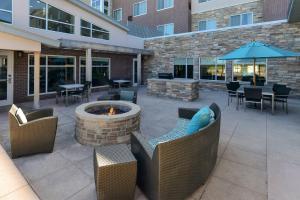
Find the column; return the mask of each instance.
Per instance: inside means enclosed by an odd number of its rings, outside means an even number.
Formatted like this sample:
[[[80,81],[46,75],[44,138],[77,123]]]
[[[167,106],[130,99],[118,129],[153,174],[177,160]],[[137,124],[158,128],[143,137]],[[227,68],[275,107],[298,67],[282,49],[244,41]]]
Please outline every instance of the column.
[[[138,79],[137,77],[138,81],[138,85],[141,85],[142,81],[142,56],[143,55],[139,54],[137,56],[137,75]]]
[[[34,52],[34,108],[36,109],[40,108],[40,56],[41,58],[40,52]]]
[[[92,50],[90,49],[86,49],[86,81],[92,81]]]

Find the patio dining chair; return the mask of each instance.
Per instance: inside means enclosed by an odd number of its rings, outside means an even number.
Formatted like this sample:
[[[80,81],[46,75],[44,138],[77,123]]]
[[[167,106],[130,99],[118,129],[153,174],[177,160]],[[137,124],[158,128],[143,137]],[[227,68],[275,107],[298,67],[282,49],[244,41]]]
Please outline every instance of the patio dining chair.
[[[232,99],[236,98],[237,92],[237,90],[240,86],[239,82],[231,82],[226,84],[228,97],[228,107],[230,103],[231,101],[232,103]],[[240,104],[243,100],[243,94],[239,94],[238,100],[239,98],[239,102]]]
[[[91,83],[90,81],[86,81],[84,84],[84,87],[82,89],[74,91],[73,91],[69,94],[72,95],[74,97],[76,97],[80,99],[80,101],[83,101],[83,99],[86,99],[88,103],[89,99],[91,92],[90,93],[91,87]]]
[[[285,108],[287,114],[288,112],[288,98],[290,94],[291,90],[291,88],[287,87],[280,87],[276,89],[275,94],[275,109],[276,107],[276,103],[282,103],[283,110]]]
[[[261,111],[263,111],[263,103],[262,88],[246,88],[248,87],[244,88],[244,93],[245,97],[244,104],[244,111],[246,108],[247,103],[251,103],[255,105],[260,104],[261,108]]]

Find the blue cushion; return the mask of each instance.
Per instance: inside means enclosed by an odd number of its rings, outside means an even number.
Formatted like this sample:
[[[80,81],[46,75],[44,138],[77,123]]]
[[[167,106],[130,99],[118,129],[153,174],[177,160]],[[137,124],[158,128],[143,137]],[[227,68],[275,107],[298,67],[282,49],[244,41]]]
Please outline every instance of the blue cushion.
[[[156,138],[152,139],[151,138],[148,142],[153,150],[154,150],[156,146],[160,143],[162,143],[174,140],[182,137],[186,135],[186,129],[190,121],[190,120],[179,118],[177,122],[176,126],[173,130],[166,134]]]
[[[134,95],[134,91],[120,91],[120,99],[126,101],[133,101]]]
[[[211,121],[212,117],[213,118],[211,109],[207,106],[202,108],[193,116],[193,117],[190,122],[186,130],[187,134],[193,134],[199,131],[199,129],[203,128],[208,125]]]

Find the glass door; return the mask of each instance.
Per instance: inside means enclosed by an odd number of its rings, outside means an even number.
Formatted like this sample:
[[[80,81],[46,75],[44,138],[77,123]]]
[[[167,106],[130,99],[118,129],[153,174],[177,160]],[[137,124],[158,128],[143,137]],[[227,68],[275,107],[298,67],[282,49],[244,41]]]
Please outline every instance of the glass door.
[[[1,56],[0,54],[0,101],[6,101],[7,99],[7,88],[8,90],[7,85],[8,85],[7,80],[7,68],[8,70],[7,63],[7,57],[5,56]]]
[[[0,106],[8,105],[12,103],[12,95],[13,91],[12,86],[12,65],[11,61],[12,59],[12,55],[9,51],[8,53],[4,52],[0,52]]]
[[[138,85],[138,63],[137,59],[133,59],[133,85],[136,85],[134,86]]]

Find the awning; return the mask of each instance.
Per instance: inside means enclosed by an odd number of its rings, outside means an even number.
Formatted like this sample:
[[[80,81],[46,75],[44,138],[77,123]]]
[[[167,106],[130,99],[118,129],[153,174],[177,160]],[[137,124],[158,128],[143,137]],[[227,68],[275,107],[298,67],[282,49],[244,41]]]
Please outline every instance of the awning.
[[[60,47],[60,42],[57,40],[52,39],[21,29],[17,28],[12,25],[4,24],[5,23],[0,23],[0,49],[16,50],[27,51],[40,51],[41,49],[41,44],[43,44],[52,47]]]
[[[61,44],[61,48],[72,49],[80,49],[84,50],[86,49],[90,49],[103,52],[106,53],[128,54],[132,54],[137,55],[135,54],[150,55],[154,55],[154,52],[151,50],[140,49],[134,48],[124,47],[120,46],[108,45],[104,44],[94,43],[79,41],[72,40],[60,39]]]
[[[300,22],[300,0],[291,0],[288,12],[288,21],[291,22]]]

